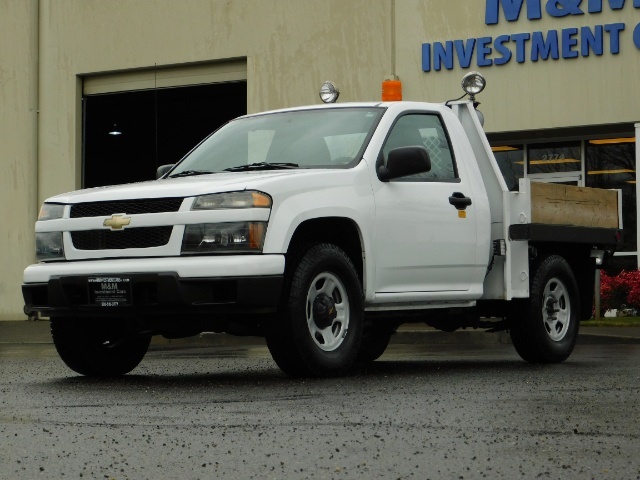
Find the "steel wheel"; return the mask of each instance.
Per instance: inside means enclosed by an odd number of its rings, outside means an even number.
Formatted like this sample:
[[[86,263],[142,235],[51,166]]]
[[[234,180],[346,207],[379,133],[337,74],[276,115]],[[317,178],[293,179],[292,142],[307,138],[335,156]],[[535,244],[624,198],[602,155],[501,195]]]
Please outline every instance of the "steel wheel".
[[[554,341],[561,341],[565,336],[568,330],[571,319],[571,304],[567,288],[561,280],[557,278],[551,278],[547,283],[544,289],[543,297],[542,314],[545,329],[550,338]]]
[[[301,246],[290,254],[285,274],[284,299],[280,317],[271,323],[266,336],[267,345],[274,361],[287,374],[298,377],[315,377],[345,374],[354,364],[361,342],[363,326],[363,295],[359,276],[349,256],[337,246],[332,244],[316,244],[308,246]]]
[[[307,297],[307,324],[311,335],[316,345],[323,351],[332,351],[338,348],[343,342],[348,330],[350,317],[348,296],[344,284],[333,274],[329,272],[323,272],[315,277],[309,289]]]

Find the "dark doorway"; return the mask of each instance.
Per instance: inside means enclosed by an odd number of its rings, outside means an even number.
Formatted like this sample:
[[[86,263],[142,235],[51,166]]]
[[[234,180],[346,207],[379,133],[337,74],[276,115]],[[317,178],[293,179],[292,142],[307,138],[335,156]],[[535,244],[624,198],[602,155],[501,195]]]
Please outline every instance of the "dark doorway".
[[[154,179],[157,167],[164,164],[175,163],[210,133],[229,120],[246,113],[247,82],[226,83],[84,96],[84,135],[83,188],[142,181]]]

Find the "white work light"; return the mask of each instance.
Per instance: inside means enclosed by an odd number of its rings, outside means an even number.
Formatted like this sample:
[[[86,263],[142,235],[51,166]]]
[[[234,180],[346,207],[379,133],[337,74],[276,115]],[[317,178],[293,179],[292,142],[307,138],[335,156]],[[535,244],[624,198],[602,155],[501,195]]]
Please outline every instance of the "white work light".
[[[486,85],[486,81],[482,75],[477,72],[473,71],[466,74],[463,78],[462,83],[462,87],[465,92],[469,95],[471,100],[474,101],[475,99],[475,95],[483,91]]]
[[[333,82],[329,81],[325,81],[322,85],[319,93],[321,100],[325,103],[335,103],[337,100],[340,94],[339,88]]]

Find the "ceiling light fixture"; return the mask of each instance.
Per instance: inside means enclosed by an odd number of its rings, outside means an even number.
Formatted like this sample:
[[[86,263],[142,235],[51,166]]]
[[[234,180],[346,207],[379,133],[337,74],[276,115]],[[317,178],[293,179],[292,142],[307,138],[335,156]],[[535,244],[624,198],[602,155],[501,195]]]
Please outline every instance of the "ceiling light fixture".
[[[635,137],[631,137],[629,138],[614,138],[604,139],[590,140],[589,143],[595,145],[619,144],[624,143],[635,143],[636,141]]]

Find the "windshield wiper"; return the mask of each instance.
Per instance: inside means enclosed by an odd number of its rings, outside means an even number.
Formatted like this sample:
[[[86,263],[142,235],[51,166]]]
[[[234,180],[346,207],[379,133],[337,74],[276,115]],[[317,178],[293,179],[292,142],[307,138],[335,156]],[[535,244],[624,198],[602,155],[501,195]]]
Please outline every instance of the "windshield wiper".
[[[291,169],[298,168],[300,165],[293,163],[280,163],[260,162],[255,163],[226,168],[224,171],[233,172],[243,171],[258,170],[270,170],[287,169]]]
[[[175,174],[169,175],[169,178],[185,177],[190,176],[194,176],[208,174],[214,173],[210,171],[200,170],[186,170]]]

